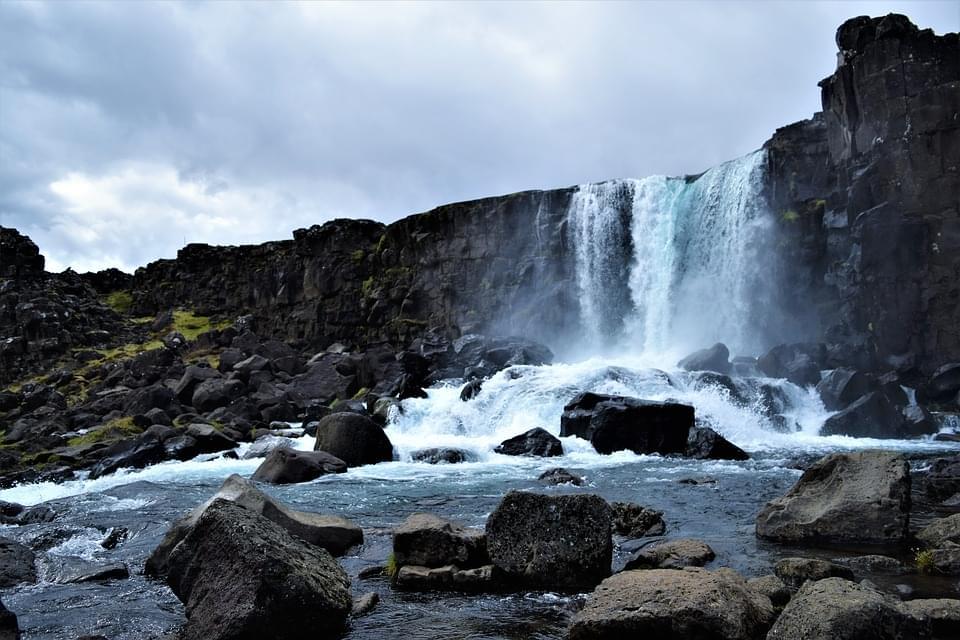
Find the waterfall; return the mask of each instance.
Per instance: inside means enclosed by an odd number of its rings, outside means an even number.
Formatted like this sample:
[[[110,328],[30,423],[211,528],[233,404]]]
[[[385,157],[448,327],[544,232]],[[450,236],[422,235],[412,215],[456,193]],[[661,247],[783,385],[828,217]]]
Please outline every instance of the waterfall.
[[[656,176],[638,180],[620,180],[580,186],[571,203],[568,218],[574,242],[581,325],[591,346],[623,348],[642,353],[661,353],[682,348],[695,348],[722,340],[740,354],[761,348],[762,334],[754,320],[771,311],[766,306],[773,294],[764,261],[771,223],[762,196],[764,153],[760,151],[711,169],[695,179]]]

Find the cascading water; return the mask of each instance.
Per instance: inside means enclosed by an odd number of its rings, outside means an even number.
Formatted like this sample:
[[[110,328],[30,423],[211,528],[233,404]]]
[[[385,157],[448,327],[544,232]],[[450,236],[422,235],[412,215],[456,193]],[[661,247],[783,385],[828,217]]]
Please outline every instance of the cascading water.
[[[581,303],[581,325],[593,348],[614,347],[636,353],[660,353],[694,348],[723,340],[740,353],[759,350],[762,336],[754,322],[756,302],[769,300],[773,286],[756,267],[768,241],[769,217],[763,215],[765,204],[762,195],[764,152],[760,151],[713,168],[694,180],[656,176],[639,180],[621,180],[581,186],[573,198],[568,215],[576,246],[576,271]]]

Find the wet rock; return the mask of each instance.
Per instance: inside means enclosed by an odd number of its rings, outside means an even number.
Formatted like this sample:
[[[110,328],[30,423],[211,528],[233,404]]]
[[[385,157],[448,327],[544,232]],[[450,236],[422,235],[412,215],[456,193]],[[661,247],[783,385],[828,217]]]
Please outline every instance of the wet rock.
[[[452,448],[429,448],[416,451],[411,454],[411,459],[416,462],[422,462],[430,464],[440,464],[442,463],[453,464],[466,462],[472,460],[472,455],[468,452],[462,449]]]
[[[501,586],[496,568],[492,565],[487,565],[471,569],[460,569],[453,565],[448,565],[434,568],[414,565],[408,565],[400,568],[396,577],[396,587],[403,589],[417,591],[454,591],[477,592],[490,592],[498,590]]]
[[[787,604],[793,595],[793,591],[776,575],[767,575],[747,580],[748,587],[752,590],[770,599],[771,603],[776,607],[781,608]]]
[[[256,438],[256,439],[242,456],[243,459],[252,459],[265,457],[269,454],[278,449],[293,449],[296,443],[291,438],[268,434]]]
[[[955,514],[944,518],[936,519],[927,526],[919,531],[916,536],[919,541],[932,548],[941,548],[953,545],[960,545],[960,514]]]
[[[849,567],[856,572],[863,573],[879,573],[894,574],[903,572],[904,568],[903,564],[897,559],[887,556],[871,554],[872,555],[855,556],[835,559],[835,562],[845,566]]]
[[[150,435],[144,434],[138,437],[119,441],[107,447],[103,452],[103,458],[93,466],[90,472],[90,479],[95,479],[114,472],[122,468],[133,468],[137,469],[161,462],[167,458],[167,454],[163,444],[159,439]]]
[[[646,508],[635,503],[619,502],[611,502],[613,530],[615,534],[631,538],[637,538],[663,535],[666,529],[662,512]]]
[[[816,581],[831,577],[843,578],[847,580],[854,580],[854,574],[849,568],[838,565],[825,560],[806,558],[792,557],[783,559],[777,562],[774,568],[774,574],[786,584],[794,589],[798,588],[808,581]]]
[[[925,627],[929,629],[931,640],[948,640],[960,637],[960,599],[916,599],[903,602],[900,607],[904,613],[917,620]]]
[[[173,523],[161,542],[146,561],[145,571],[148,576],[164,577],[168,571],[170,555],[178,544],[188,535],[203,514],[215,500],[225,500],[233,502],[276,523],[295,537],[314,545],[319,546],[336,555],[340,555],[352,546],[361,543],[363,539],[362,529],[343,518],[293,510],[275,501],[257,488],[253,483],[235,474],[229,477],[214,496],[182,518]]]
[[[899,601],[876,590],[836,577],[805,583],[785,608],[767,636],[771,640],[808,640],[812,639],[849,640],[898,640],[904,638],[922,638],[925,634],[924,625],[912,617],[902,612]]]
[[[187,621],[180,635],[181,640],[237,640],[260,637],[281,640],[298,640],[308,628],[312,637],[325,638],[338,637],[353,606],[349,578],[336,561],[323,549],[299,541],[277,524],[232,502],[218,499],[211,503],[198,518],[187,534],[171,551],[168,562],[167,583],[186,607]]]
[[[112,580],[124,580],[130,577],[129,570],[125,564],[118,562],[106,564],[99,564],[75,557],[60,557],[55,560],[50,572],[53,576],[51,581],[61,584],[76,584],[90,582],[102,582]]]
[[[545,457],[554,457],[563,455],[562,442],[544,429],[540,428],[534,428],[522,434],[515,436],[504,441],[494,449],[495,453],[506,455]]]
[[[7,524],[15,524],[19,515],[26,509],[22,504],[3,501],[0,501],[0,523]]]
[[[201,423],[190,423],[186,429],[184,435],[194,439],[196,443],[196,454],[209,453],[215,453],[236,447],[237,443],[212,425]]]
[[[31,549],[13,540],[0,536],[0,588],[11,587],[21,583],[35,583],[37,579],[37,573],[35,565],[36,556]]]
[[[722,343],[716,343],[711,347],[697,351],[691,354],[679,361],[677,366],[688,371],[711,371],[723,374],[729,373],[731,369],[731,364],[729,361],[729,349]]]
[[[810,386],[818,384],[820,380],[820,372],[826,359],[826,348],[824,344],[798,343],[776,346],[757,360],[758,367],[767,376],[773,378],[784,378],[800,386]]]
[[[351,467],[393,460],[393,447],[383,429],[367,417],[351,413],[334,413],[320,420],[317,429],[314,450],[325,451],[342,460]]]
[[[393,547],[397,566],[414,565],[433,568],[454,565],[458,568],[475,568],[489,563],[486,548],[486,537],[483,531],[465,527],[428,513],[415,513],[405,519],[403,523],[395,529],[393,536]]]
[[[659,402],[585,392],[580,394],[565,406],[561,421],[561,437],[573,435],[590,441],[598,452],[606,454],[622,450],[629,450],[639,454],[682,454],[686,452],[689,430],[694,424],[694,410],[692,406],[670,402]]]
[[[104,539],[100,544],[103,548],[109,550],[114,549],[126,540],[129,536],[129,530],[124,527],[112,527]]]
[[[621,572],[603,581],[589,597],[584,607],[574,618],[567,636],[568,640],[618,640],[622,638],[693,638],[735,640],[761,640],[774,620],[774,609],[769,598],[749,588],[745,580],[731,569],[708,571],[697,567],[684,570],[659,570]]]
[[[937,459],[932,462],[926,477],[925,490],[928,497],[935,500],[944,500],[960,492],[960,455]]]
[[[221,373],[217,370],[209,367],[202,367],[194,365],[189,365],[186,369],[174,388],[173,392],[178,400],[183,404],[192,404],[193,395],[196,388],[203,381],[222,377]]]
[[[379,602],[380,598],[379,594],[375,592],[369,592],[353,599],[351,613],[351,617],[355,618],[362,617],[370,613],[376,607]]]
[[[710,546],[700,540],[686,539],[677,539],[659,543],[654,546],[643,549],[634,554],[626,563],[624,571],[643,569],[681,569],[685,567],[702,567],[715,558],[715,553]]]
[[[581,486],[584,482],[583,478],[563,468],[554,468],[545,471],[538,476],[538,480],[547,484],[552,485],[570,484],[576,486]]]
[[[909,533],[910,487],[909,465],[902,456],[883,451],[865,451],[854,453],[839,453],[826,456],[807,469],[788,493],[764,506],[757,518],[756,531],[759,537],[777,541],[803,544],[836,543],[895,544],[906,540]]]
[[[843,410],[827,419],[821,429],[821,435],[846,435],[856,437],[895,438],[902,438],[917,434],[910,433],[905,430],[905,418],[899,407],[890,402],[884,393],[877,391],[862,397]]]
[[[220,407],[225,407],[244,393],[245,387],[241,380],[212,378],[200,382],[196,387],[192,395],[191,404],[198,412],[208,412]]]
[[[858,399],[878,388],[876,382],[862,372],[846,368],[838,368],[827,372],[816,388],[827,410],[836,411],[843,409]]]
[[[345,473],[348,465],[343,461],[324,451],[305,452],[286,448],[279,448],[273,450],[255,471],[252,480],[274,484],[286,484],[308,482],[323,475],[339,473]]]
[[[21,638],[18,621],[16,614],[11,611],[0,601],[0,640],[19,640]]]
[[[612,519],[610,507],[601,497],[593,495],[566,495],[556,496],[510,491],[487,520],[486,527],[488,552],[492,563],[502,570],[512,585],[555,590],[578,589],[595,585],[609,574],[612,557]]]
[[[741,461],[749,459],[749,454],[723,437],[712,428],[699,426],[694,426],[690,428],[685,456],[696,459],[729,460]]]
[[[955,362],[946,364],[938,368],[931,377],[924,389],[929,398],[937,402],[948,402],[954,400],[960,390],[960,363]]]
[[[466,383],[461,390],[460,399],[465,402],[475,398],[480,392],[482,388],[483,382],[481,379],[475,379]]]

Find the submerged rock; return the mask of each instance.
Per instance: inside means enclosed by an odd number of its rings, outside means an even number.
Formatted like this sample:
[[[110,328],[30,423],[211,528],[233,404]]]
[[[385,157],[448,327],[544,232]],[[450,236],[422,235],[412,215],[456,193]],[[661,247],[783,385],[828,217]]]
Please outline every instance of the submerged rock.
[[[749,459],[749,455],[742,449],[729,441],[710,427],[694,426],[689,431],[686,453],[686,457],[698,459],[723,460],[729,460],[740,461]]]
[[[578,395],[565,406],[561,419],[561,437],[576,436],[590,441],[599,453],[606,454],[628,449],[638,454],[682,454],[686,453],[689,430],[694,424],[694,410],[692,406],[677,403],[649,401],[626,397],[585,392]]]
[[[503,571],[510,585],[555,590],[579,589],[595,585],[609,574],[612,559],[611,510],[606,501],[595,495],[549,495],[510,491],[487,520],[486,527],[488,553],[493,564]]]
[[[730,569],[711,571],[697,568],[682,570],[660,569],[645,571],[624,571],[604,580],[589,597],[584,607],[574,618],[567,636],[569,640],[619,640],[623,638],[689,638],[725,640],[762,640],[774,619],[774,608],[769,598],[750,588],[742,577]]]
[[[898,543],[905,541],[909,534],[910,488],[909,464],[901,455],[880,451],[865,451],[854,453],[839,453],[826,456],[807,469],[788,493],[764,506],[757,518],[756,531],[759,537],[784,542],[809,544],[828,543],[856,543],[875,544]]]
[[[662,517],[663,513],[634,503],[620,502],[611,502],[613,533],[630,538],[637,538],[662,535],[667,529]]]
[[[849,568],[838,565],[825,560],[806,558],[793,557],[783,559],[777,562],[774,568],[775,575],[792,588],[798,588],[806,582],[811,580],[816,581],[831,577],[838,577],[853,581],[855,575]]]
[[[276,484],[284,484],[308,482],[324,475],[330,474],[343,473],[347,471],[347,463],[324,451],[305,452],[286,448],[279,448],[273,450],[255,471],[252,480]]]
[[[455,448],[429,448],[416,451],[411,454],[411,459],[416,462],[422,462],[430,464],[442,464],[440,463],[454,464],[466,462],[472,459],[472,455],[466,450]]]
[[[563,468],[554,468],[545,471],[538,476],[538,480],[549,485],[553,485],[570,484],[576,486],[581,486],[584,481],[583,477],[577,475]]]
[[[711,547],[702,541],[690,539],[677,539],[663,542],[641,550],[634,554],[626,563],[623,570],[652,569],[681,569],[685,567],[702,567],[715,558],[715,553]]]
[[[562,442],[544,429],[540,428],[534,428],[520,435],[507,439],[494,449],[495,453],[505,455],[522,456],[553,457],[563,455]]]
[[[183,640],[240,640],[248,638],[273,638],[277,640],[300,640],[307,629],[312,638],[336,638],[341,633],[352,607],[349,578],[332,556],[321,548],[299,541],[278,525],[252,511],[228,501],[216,499],[199,517],[187,535],[173,548],[169,557],[167,583],[186,607],[187,621],[179,637]]]
[[[383,429],[369,418],[355,413],[339,412],[327,416],[318,422],[314,450],[325,451],[342,460],[351,467],[393,460],[393,447]]]
[[[397,566],[414,565],[433,568],[448,565],[455,565],[459,568],[473,568],[488,564],[485,533],[481,530],[468,528],[428,513],[415,513],[410,516],[393,532],[393,547]]]

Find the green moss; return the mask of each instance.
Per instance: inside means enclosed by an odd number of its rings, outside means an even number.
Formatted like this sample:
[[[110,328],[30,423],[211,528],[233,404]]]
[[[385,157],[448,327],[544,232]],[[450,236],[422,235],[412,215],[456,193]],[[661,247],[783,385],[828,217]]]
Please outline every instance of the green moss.
[[[399,571],[399,567],[397,561],[395,553],[391,552],[388,556],[384,568],[384,573],[392,579],[395,579]]]
[[[358,263],[363,261],[365,257],[365,251],[361,249],[357,249],[351,253],[351,257],[354,262]]]
[[[80,436],[73,438],[68,441],[68,446],[78,446],[103,442],[119,439],[130,436],[137,435],[143,432],[142,428],[135,425],[132,417],[127,416],[113,420],[90,431]]]
[[[370,389],[367,387],[363,387],[354,394],[351,400],[362,400],[366,395],[370,393]]]
[[[190,311],[182,310],[176,310],[173,314],[173,323],[169,330],[179,332],[188,340],[193,341],[201,334],[216,329],[222,329],[230,325],[229,321],[212,322],[210,317],[197,315]]]
[[[817,199],[813,201],[813,206],[815,210],[821,210],[825,208],[826,204],[826,200],[822,199]]]
[[[118,313],[125,315],[130,311],[133,303],[133,299],[131,293],[127,291],[117,291],[107,295],[104,299],[104,303]]]
[[[799,219],[799,215],[796,211],[792,210],[793,209],[784,211],[781,215],[781,218],[783,222],[791,223],[795,222]]]
[[[377,255],[381,254],[384,248],[386,241],[387,237],[385,233],[381,235],[375,249],[375,254]]]
[[[370,297],[373,291],[375,285],[375,281],[373,276],[371,276],[362,282],[361,288],[362,294],[366,297]]]

